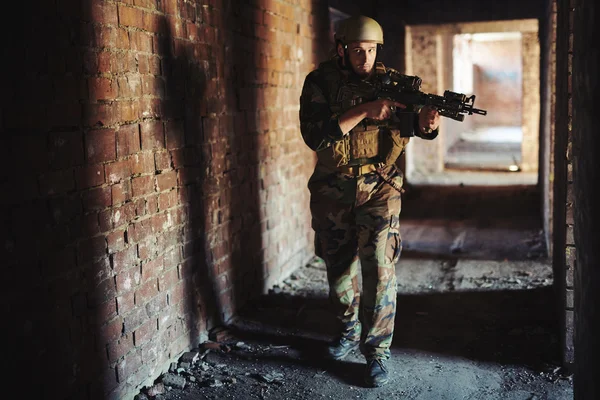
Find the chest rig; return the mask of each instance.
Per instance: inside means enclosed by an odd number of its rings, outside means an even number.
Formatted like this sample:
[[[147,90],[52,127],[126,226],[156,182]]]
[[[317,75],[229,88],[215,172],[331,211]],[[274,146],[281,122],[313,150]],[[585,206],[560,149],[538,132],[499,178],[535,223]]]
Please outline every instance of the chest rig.
[[[388,165],[393,164],[400,155],[408,142],[408,138],[401,138],[398,131],[363,120],[342,139],[332,143],[317,152],[318,159],[322,164],[333,167],[348,166],[358,166],[370,164],[381,164]],[[352,107],[363,102],[362,98],[357,95],[349,84],[352,79],[358,79],[345,70],[340,69],[335,59],[321,64],[320,68],[323,72],[323,90],[333,114],[339,116]],[[381,63],[377,63],[375,74],[384,74],[387,68]]]

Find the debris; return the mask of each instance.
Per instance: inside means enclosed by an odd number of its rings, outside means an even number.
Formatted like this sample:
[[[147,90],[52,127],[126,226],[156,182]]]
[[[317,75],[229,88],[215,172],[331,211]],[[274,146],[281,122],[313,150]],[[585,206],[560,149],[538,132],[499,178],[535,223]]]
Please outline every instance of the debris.
[[[157,395],[165,393],[165,386],[164,386],[163,382],[159,382],[149,388],[147,392],[148,396],[153,397],[157,396]]]
[[[233,336],[227,327],[223,326],[219,326],[214,328],[209,332],[209,339],[215,342],[223,343],[232,341],[234,340]]]
[[[172,387],[180,389],[184,388],[186,384],[186,380],[184,377],[170,373],[164,375],[162,379],[162,383],[167,387]]]
[[[187,363],[191,364],[195,363],[198,359],[199,355],[199,352],[195,351],[190,351],[185,353],[181,356],[179,360],[181,366],[181,363]]]
[[[283,379],[284,377],[282,373],[276,372],[269,372],[271,373],[263,374],[258,374],[259,380],[260,378],[263,382],[270,383],[277,383],[281,384],[283,383]]]

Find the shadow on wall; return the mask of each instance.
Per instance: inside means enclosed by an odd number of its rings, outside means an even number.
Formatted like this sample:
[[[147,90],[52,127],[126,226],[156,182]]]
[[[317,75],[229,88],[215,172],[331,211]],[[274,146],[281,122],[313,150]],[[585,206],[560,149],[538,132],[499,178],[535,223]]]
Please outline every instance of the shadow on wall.
[[[106,366],[106,349],[100,345],[100,326],[116,313],[114,282],[104,274],[110,269],[105,236],[100,235],[100,211],[110,200],[110,188],[99,186],[104,183],[103,157],[110,157],[110,147],[93,157],[84,152],[84,133],[89,131],[88,117],[101,106],[90,105],[86,79],[98,65],[84,45],[99,38],[90,28],[90,12],[87,2],[60,2],[17,3],[12,10],[22,20],[3,35],[3,90],[0,123],[0,158],[2,165],[0,176],[3,214],[0,252],[6,284],[2,291],[2,305],[4,313],[9,381],[22,381],[23,375],[11,379],[11,374],[26,375],[27,386],[11,385],[4,389],[24,391],[13,398],[31,395],[43,397],[87,398],[89,387],[79,383],[96,381]],[[116,325],[109,328],[120,334],[122,328]]]
[[[14,15],[28,15],[24,22],[4,35],[7,58],[0,122],[0,181],[4,209],[1,253],[7,281],[2,303],[9,326],[7,342],[12,373],[27,373],[28,389],[42,397],[84,399],[120,395],[162,372],[161,368],[181,351],[197,344],[203,331],[226,321],[251,298],[262,292],[268,277],[280,272],[279,259],[266,259],[265,225],[267,177],[262,169],[277,168],[277,164],[263,162],[277,131],[265,133],[281,116],[266,110],[274,101],[265,94],[278,92],[266,67],[271,31],[265,24],[253,24],[242,11],[247,4],[237,0],[207,7],[193,2],[167,2],[141,4],[61,0],[31,7],[20,2]],[[288,18],[290,38],[296,33],[296,22]],[[326,32],[327,21],[312,21]],[[314,37],[311,49],[318,48],[319,37]]]

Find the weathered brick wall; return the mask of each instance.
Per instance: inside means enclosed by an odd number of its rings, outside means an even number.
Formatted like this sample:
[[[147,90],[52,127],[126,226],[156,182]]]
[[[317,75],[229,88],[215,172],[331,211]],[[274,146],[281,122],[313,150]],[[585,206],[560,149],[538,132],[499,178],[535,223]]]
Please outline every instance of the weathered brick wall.
[[[596,2],[588,0],[577,0],[569,3],[573,13],[572,25],[573,39],[572,87],[573,165],[573,189],[576,206],[574,214],[574,236],[577,246],[577,265],[574,278],[575,294],[574,304],[575,316],[575,350],[574,399],[600,399],[600,370],[597,359],[600,349],[599,331],[597,322],[600,308],[600,242],[598,233],[600,224],[600,214],[598,206],[600,199],[596,186],[600,179],[597,156],[600,151],[600,142],[597,131],[597,110],[600,105],[600,98],[598,90],[598,67],[600,59],[598,48],[590,45],[589,39],[597,36],[600,13]]]
[[[574,360],[573,336],[574,332],[573,313],[573,278],[576,265],[576,249],[573,232],[574,228],[573,211],[572,140],[572,106],[571,102],[572,88],[571,82],[572,68],[572,9],[568,0],[558,0],[556,8],[557,17],[556,48],[555,116],[554,188],[554,199],[553,255],[554,275],[559,296],[560,322],[563,327],[561,341],[564,362],[570,365]]]
[[[306,184],[315,160],[303,143],[298,130],[298,98],[304,77],[323,55],[318,34],[327,31],[326,2],[267,0],[262,1],[108,0],[60,0],[31,7],[20,5],[17,15],[28,16],[18,28],[4,34],[11,63],[6,65],[1,116],[2,202],[3,209],[2,252],[7,283],[2,304],[12,327],[9,359],[35,363],[29,388],[48,398],[124,398],[159,375],[176,355],[197,344],[211,326],[227,320],[252,297],[305,262],[313,254]]]

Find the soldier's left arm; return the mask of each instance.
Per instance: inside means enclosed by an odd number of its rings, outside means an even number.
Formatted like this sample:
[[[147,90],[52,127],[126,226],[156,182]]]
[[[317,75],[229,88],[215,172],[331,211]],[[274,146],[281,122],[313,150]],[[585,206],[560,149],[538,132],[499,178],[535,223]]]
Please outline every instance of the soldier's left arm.
[[[305,80],[300,100],[300,125],[301,133],[305,142],[312,150],[317,151],[329,146],[332,143],[342,139],[344,135],[340,128],[338,116],[332,112],[326,98],[318,84],[314,80],[313,76],[310,73]]]

